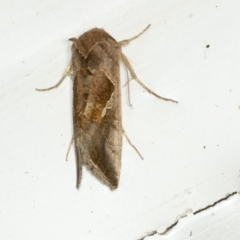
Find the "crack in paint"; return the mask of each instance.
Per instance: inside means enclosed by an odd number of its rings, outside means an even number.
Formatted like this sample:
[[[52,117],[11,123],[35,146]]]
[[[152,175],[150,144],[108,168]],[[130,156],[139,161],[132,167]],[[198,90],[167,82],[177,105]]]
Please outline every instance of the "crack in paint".
[[[165,235],[174,227],[178,224],[181,219],[187,217],[188,215],[191,211],[189,208],[186,213],[182,215],[179,216],[175,222],[168,227],[161,233],[157,232],[157,230],[155,230],[146,234],[145,236],[137,240],[143,240],[147,237],[150,237],[157,234],[160,235]],[[209,205],[194,212],[193,211],[193,215],[199,214],[201,212],[213,207],[222,202],[225,201],[232,196],[238,194],[238,192],[236,191],[229,194],[225,197],[215,202],[214,203]]]

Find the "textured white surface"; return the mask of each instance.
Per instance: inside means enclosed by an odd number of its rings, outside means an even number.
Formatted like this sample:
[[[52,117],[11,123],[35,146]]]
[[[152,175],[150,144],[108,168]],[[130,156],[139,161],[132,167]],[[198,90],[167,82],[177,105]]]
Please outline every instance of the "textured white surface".
[[[240,198],[239,194],[234,194],[234,195],[212,207],[208,207],[207,211],[203,211],[195,215],[189,212],[184,217],[179,220],[178,225],[175,226],[174,231],[170,230],[167,235],[162,235],[157,231],[150,236],[145,237],[144,240],[203,240],[236,240],[240,239],[240,233],[239,229],[240,219]]]
[[[240,66],[240,28],[239,1],[204,0],[200,1],[183,0],[119,1],[102,0],[94,1],[44,1],[28,0],[16,1],[10,0],[0,2],[0,59],[1,63],[0,98],[1,117],[0,122],[0,180],[0,239],[85,239],[90,240],[137,239],[154,230],[162,232],[175,221],[178,216],[190,209],[194,212],[239,189],[240,153],[240,109]],[[84,171],[80,191],[75,190],[75,163],[73,149],[67,163],[64,159],[72,135],[71,102],[72,97],[71,80],[66,80],[58,89],[48,92],[35,92],[35,87],[42,88],[55,84],[61,76],[70,59],[70,43],[66,40],[71,37],[76,37],[93,27],[102,27],[119,41],[135,35],[150,23],[152,27],[142,36],[123,49],[124,53],[128,56],[139,78],[152,89],[161,95],[178,100],[179,105],[161,101],[148,94],[136,82],[131,83],[132,108],[127,106],[125,88],[122,92],[123,124],[128,135],[144,157],[143,162],[124,139],[122,158],[122,169],[119,187],[116,191],[110,191],[93,177],[88,171]],[[122,84],[126,81],[122,70]]]

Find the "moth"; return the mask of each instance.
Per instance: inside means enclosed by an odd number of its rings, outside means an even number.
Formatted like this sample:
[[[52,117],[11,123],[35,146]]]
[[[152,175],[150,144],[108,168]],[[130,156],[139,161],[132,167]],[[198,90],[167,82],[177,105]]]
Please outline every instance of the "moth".
[[[125,133],[122,126],[121,105],[120,73],[119,69],[121,60],[127,71],[142,87],[155,96],[161,99],[177,103],[177,101],[159,96],[144,85],[137,77],[129,61],[120,48],[137,38],[147,30],[150,26],[149,24],[144,30],[134,37],[118,42],[103,29],[94,28],[86,32],[79,37],[69,39],[72,43],[72,52],[71,63],[60,81],[52,87],[45,89],[35,89],[41,91],[46,91],[58,87],[67,75],[71,76],[73,83],[73,129],[74,127],[73,139],[75,147],[77,178],[76,185],[79,189],[82,175],[82,166],[86,165],[89,170],[103,183],[111,189],[117,188],[119,181],[121,167],[122,135]]]

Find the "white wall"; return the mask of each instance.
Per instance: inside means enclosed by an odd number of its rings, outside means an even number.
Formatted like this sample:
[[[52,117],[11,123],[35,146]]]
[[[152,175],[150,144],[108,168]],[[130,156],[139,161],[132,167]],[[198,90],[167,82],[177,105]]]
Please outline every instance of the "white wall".
[[[107,0],[89,1],[48,1],[24,0],[20,1],[6,0],[0,2],[0,68],[1,72],[0,89],[0,160],[0,239],[33,239],[50,240],[54,239],[115,240],[140,239],[152,232],[162,233],[180,217],[187,214],[187,234],[180,238],[181,227],[184,221],[180,221],[172,230],[163,235],[155,234],[148,239],[189,239],[192,225],[199,229],[192,232],[193,238],[196,231],[202,232],[196,220],[197,215],[191,214],[239,190],[240,182],[240,79],[240,28],[239,1],[210,0],[194,1],[189,0],[113,1]],[[150,95],[135,82],[131,82],[132,109],[127,104],[125,87],[122,92],[123,125],[128,135],[144,157],[143,162],[124,139],[122,155],[122,168],[119,188],[113,192],[99,182],[84,168],[81,190],[75,190],[75,157],[72,149],[67,163],[64,158],[72,135],[72,87],[71,80],[67,79],[58,89],[42,93],[34,89],[52,86],[59,80],[69,62],[71,54],[69,38],[78,36],[93,27],[102,27],[119,41],[135,35],[151,22],[151,27],[146,33],[122,50],[128,56],[139,78],[149,87],[161,95],[178,100],[179,104],[162,101]],[[208,209],[202,220],[210,227],[212,224]],[[234,206],[239,208],[238,204],[232,205],[232,198],[239,202],[237,194],[227,200],[227,206]],[[122,85],[127,79],[122,69]],[[228,234],[224,239],[240,239]],[[227,209],[223,202],[219,209]],[[226,224],[230,224],[230,219],[225,217]],[[239,234],[239,230],[234,228],[234,234]],[[233,214],[229,209],[225,213]]]

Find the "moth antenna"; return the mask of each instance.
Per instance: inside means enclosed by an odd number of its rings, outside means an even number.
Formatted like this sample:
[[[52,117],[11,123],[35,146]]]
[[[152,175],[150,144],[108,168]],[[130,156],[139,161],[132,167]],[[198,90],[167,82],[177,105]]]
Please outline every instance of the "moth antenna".
[[[136,39],[144,33],[151,25],[150,23],[149,25],[138,34],[135,36],[129,39],[123,40],[119,42],[118,43],[122,46],[126,45],[130,42]]]

